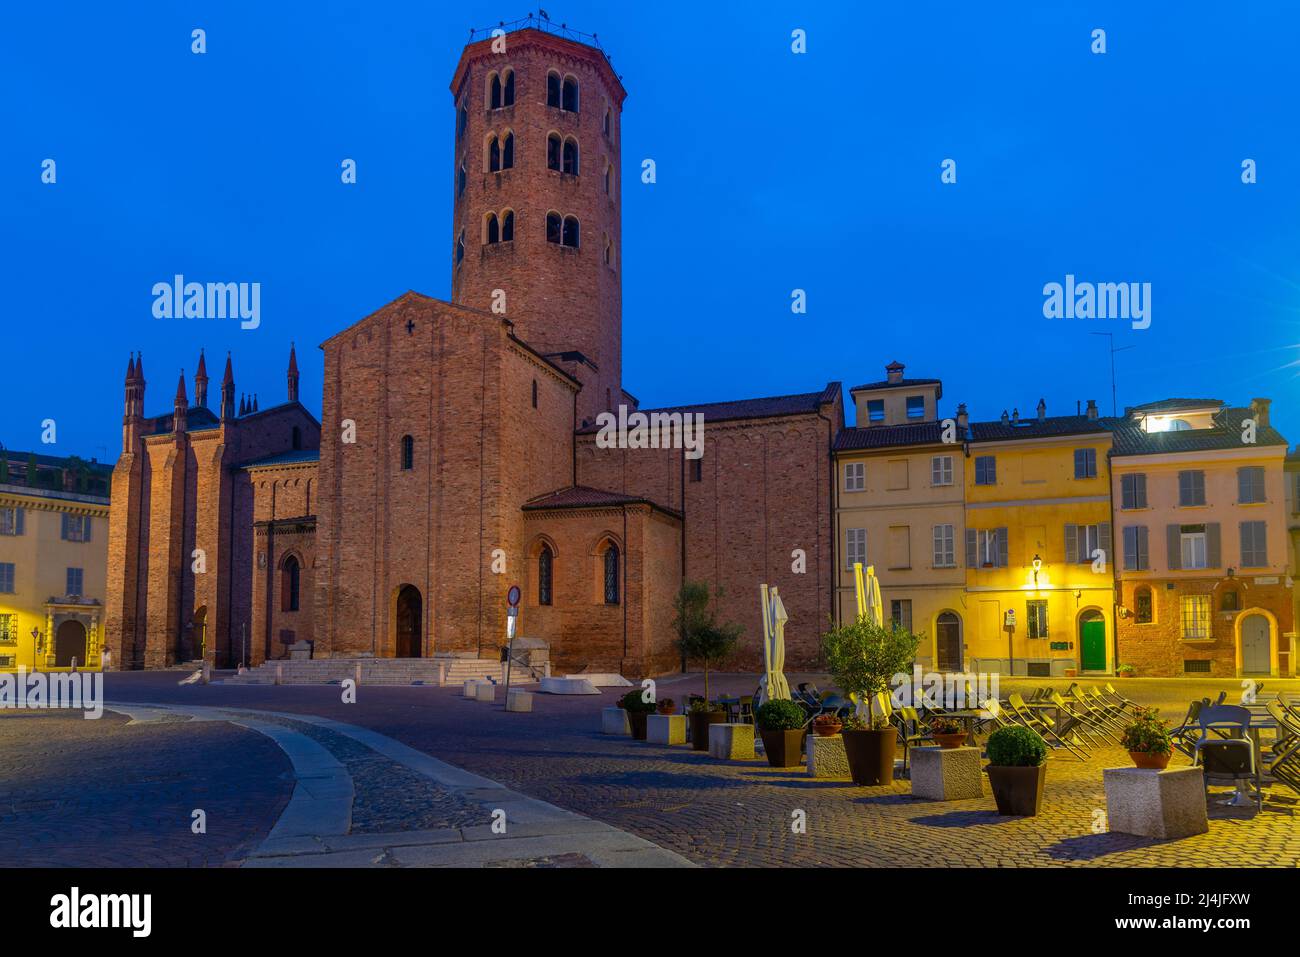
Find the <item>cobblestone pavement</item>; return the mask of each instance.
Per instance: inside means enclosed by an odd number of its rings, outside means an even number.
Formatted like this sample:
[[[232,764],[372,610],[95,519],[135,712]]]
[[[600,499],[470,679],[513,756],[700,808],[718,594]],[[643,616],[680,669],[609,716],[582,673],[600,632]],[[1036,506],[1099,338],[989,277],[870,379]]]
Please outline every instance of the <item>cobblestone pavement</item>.
[[[166,701],[319,715],[365,727],[526,794],[607,823],[706,865],[1008,866],[1300,866],[1300,815],[1295,804],[1273,803],[1262,814],[1214,806],[1209,834],[1170,843],[1093,830],[1105,805],[1101,768],[1130,765],[1127,755],[1114,747],[1084,763],[1054,755],[1049,763],[1043,813],[1034,818],[999,818],[990,795],[978,800],[934,803],[912,799],[906,780],[887,788],[857,788],[845,780],[811,779],[798,771],[771,770],[764,761],[722,763],[686,748],[658,746],[599,734],[599,708],[615,704],[617,690],[608,688],[600,697],[535,696],[533,713],[505,713],[502,706],[464,700],[456,689],[360,687],[357,704],[342,705],[337,687],[175,686],[175,679],[153,674],[110,674],[106,693],[111,700]],[[1133,679],[1115,684],[1134,700],[1161,706],[1166,717],[1180,716],[1191,698],[1239,693],[1239,682]],[[660,695],[680,699],[703,686],[697,675],[660,680]],[[750,693],[754,676],[713,676],[712,692]],[[792,833],[792,811],[806,811],[807,834]],[[1300,682],[1271,680],[1266,688],[1300,694]],[[1004,681],[1003,693],[1017,687]]]
[[[193,724],[171,721],[140,725],[110,711],[95,721],[54,711],[0,711],[0,866],[217,866],[239,859],[264,838],[286,804],[293,787],[290,765],[276,745],[258,734],[222,723]],[[206,811],[206,834],[191,832],[193,809]]]

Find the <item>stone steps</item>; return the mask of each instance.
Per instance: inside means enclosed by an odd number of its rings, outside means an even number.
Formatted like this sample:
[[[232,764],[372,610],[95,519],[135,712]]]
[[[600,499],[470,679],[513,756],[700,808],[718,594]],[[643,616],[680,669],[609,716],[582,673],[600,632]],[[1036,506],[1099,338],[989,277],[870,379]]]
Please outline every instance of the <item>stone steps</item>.
[[[402,659],[354,659],[333,658],[267,662],[242,674],[225,679],[223,683],[239,685],[275,685],[278,673],[281,684],[328,684],[355,677],[360,666],[360,683],[373,685],[408,686],[413,684],[457,686],[471,679],[502,679],[501,664],[495,659],[450,658]]]

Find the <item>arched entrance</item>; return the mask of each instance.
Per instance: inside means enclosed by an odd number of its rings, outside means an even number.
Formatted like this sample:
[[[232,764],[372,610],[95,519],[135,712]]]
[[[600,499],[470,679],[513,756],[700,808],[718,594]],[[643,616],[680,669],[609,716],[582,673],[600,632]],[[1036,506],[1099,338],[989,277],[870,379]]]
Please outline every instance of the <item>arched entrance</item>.
[[[1106,643],[1106,629],[1104,616],[1098,609],[1087,609],[1080,614],[1078,628],[1079,633],[1080,667],[1083,672],[1104,672],[1107,666]]]
[[[1270,675],[1272,666],[1272,646],[1270,622],[1263,614],[1246,614],[1240,625],[1242,675]]]
[[[397,594],[395,621],[395,657],[413,658],[421,656],[422,616],[422,599],[419,591],[414,585],[403,585]]]
[[[69,619],[61,623],[56,631],[55,644],[55,665],[62,668],[71,667],[74,657],[79,666],[84,666],[87,658],[87,634],[85,626],[81,622]]]
[[[951,672],[962,672],[963,653],[960,617],[954,612],[944,611],[936,618],[936,650],[937,666],[940,671]]]

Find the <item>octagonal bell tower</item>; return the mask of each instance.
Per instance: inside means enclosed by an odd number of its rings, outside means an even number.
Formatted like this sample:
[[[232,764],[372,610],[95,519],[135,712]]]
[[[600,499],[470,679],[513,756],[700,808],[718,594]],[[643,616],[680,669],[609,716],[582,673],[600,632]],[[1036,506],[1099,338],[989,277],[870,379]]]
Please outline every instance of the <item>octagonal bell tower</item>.
[[[504,293],[505,317],[514,323],[515,335],[579,379],[578,424],[624,401],[621,386],[621,290],[620,115],[626,92],[596,40],[531,18],[523,28],[471,41],[463,51],[451,83],[456,123],[453,167],[452,298],[456,303],[490,312]]]

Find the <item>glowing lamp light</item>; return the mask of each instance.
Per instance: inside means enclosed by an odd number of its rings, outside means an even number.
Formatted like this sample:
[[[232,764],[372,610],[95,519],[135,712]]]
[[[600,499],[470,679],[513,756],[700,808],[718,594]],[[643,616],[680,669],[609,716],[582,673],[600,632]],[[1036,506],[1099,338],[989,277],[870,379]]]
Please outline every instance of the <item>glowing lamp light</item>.
[[[1042,565],[1042,561],[1039,555],[1035,554],[1032,560],[1032,564],[1034,573],[1034,581],[1036,587],[1038,584],[1038,578]]]

